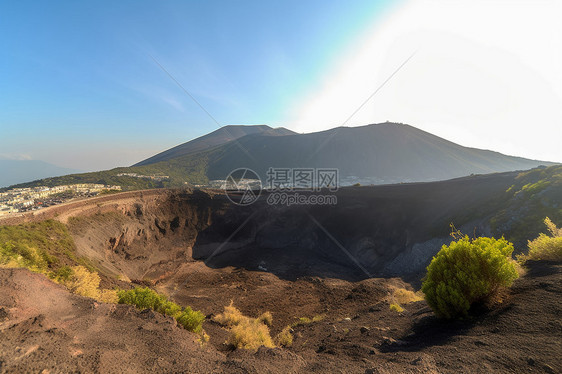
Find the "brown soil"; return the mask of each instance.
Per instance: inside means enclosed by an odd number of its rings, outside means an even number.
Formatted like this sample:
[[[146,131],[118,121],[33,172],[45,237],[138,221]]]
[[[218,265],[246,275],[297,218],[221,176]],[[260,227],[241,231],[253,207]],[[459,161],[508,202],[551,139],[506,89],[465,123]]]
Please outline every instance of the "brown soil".
[[[0,372],[93,372],[300,373],[316,372],[367,373],[457,373],[523,372],[553,373],[562,371],[562,324],[561,319],[562,265],[545,262],[532,262],[525,276],[517,280],[508,297],[501,305],[490,311],[482,309],[470,321],[447,323],[436,319],[424,301],[406,305],[403,313],[391,312],[386,299],[389,287],[404,285],[398,280],[371,279],[358,282],[313,278],[290,281],[280,279],[272,274],[227,268],[215,271],[195,262],[184,283],[170,292],[176,301],[186,302],[211,314],[219,313],[231,299],[245,314],[256,316],[267,309],[274,315],[274,333],[298,317],[325,314],[325,320],[294,327],[295,340],[292,348],[262,349],[255,353],[228,348],[224,343],[226,331],[211,321],[204,322],[212,340],[202,348],[194,335],[177,326],[172,319],[149,311],[139,311],[129,306],[103,304],[72,294],[40,275],[23,270],[0,269]]]

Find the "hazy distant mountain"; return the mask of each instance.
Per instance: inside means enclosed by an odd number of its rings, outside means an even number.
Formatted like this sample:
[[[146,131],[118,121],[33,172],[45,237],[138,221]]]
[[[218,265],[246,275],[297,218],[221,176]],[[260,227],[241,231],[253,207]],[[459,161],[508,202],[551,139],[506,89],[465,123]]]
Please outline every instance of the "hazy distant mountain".
[[[228,125],[210,133],[162,152],[138,163],[132,166],[138,166],[147,165],[176,158],[182,156],[205,150],[221,145],[250,134],[259,134],[271,136],[284,135],[290,135],[296,133],[284,128],[272,128],[266,125]]]
[[[45,162],[37,160],[4,160],[0,159],[0,187],[4,187],[19,183],[24,183],[44,178],[64,175],[78,172],[78,170],[70,169],[61,167]]]
[[[226,126],[211,133],[158,154],[133,166],[97,172],[70,175],[27,183],[19,186],[55,185],[77,183],[102,183],[122,186],[124,190],[169,187],[183,187],[187,184],[205,184],[210,180],[225,179],[232,170],[239,168],[249,168],[257,172],[265,186],[268,168],[335,168],[339,170],[340,185],[348,185],[358,182],[362,184],[382,184],[444,180],[470,175],[531,169],[541,165],[549,166],[555,163],[505,155],[493,151],[464,147],[408,125],[389,123],[350,128],[344,127],[308,134],[298,134],[282,128],[274,129],[268,126]],[[169,177],[164,180],[128,176],[122,173],[136,173],[144,176],[163,175]]]

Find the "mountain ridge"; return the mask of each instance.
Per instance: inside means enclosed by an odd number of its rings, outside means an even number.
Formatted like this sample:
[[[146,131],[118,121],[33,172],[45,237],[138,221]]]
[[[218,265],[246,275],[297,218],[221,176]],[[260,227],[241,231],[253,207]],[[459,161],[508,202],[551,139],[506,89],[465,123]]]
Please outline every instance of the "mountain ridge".
[[[226,125],[212,132],[168,149],[137,163],[131,166],[140,166],[147,165],[159,162],[205,150],[240,138],[247,135],[259,133],[271,136],[281,136],[295,133],[283,127],[273,128],[267,125]]]
[[[329,168],[338,170],[341,185],[362,184],[389,184],[446,180],[476,174],[529,170],[541,166],[550,166],[558,163],[505,155],[494,151],[465,147],[409,125],[388,122],[357,127],[340,127],[314,133],[298,134],[283,128],[274,129],[266,125],[225,127],[160,153],[129,167],[121,167],[110,170],[45,179],[18,185],[17,187],[49,186],[78,183],[98,183],[122,186],[124,190],[183,187],[187,185],[208,185],[211,180],[224,180],[234,169],[247,168],[254,170],[265,184],[267,172],[270,168]],[[142,176],[168,176],[163,180],[155,181]],[[132,173],[142,177],[126,175]]]

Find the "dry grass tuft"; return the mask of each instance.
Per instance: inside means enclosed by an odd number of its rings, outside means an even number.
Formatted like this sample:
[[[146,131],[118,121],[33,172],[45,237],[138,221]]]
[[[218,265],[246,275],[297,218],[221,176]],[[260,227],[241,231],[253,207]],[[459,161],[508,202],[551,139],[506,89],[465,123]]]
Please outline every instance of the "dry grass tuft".
[[[238,309],[233,306],[233,302],[228,306],[226,306],[223,313],[214,317],[215,321],[230,329],[230,333],[226,343],[236,348],[242,348],[255,351],[261,346],[272,348],[276,347],[270,335],[269,329],[266,323],[272,323],[272,318],[271,313],[267,312],[263,314],[259,317],[254,319],[243,315]]]
[[[72,275],[68,278],[70,279],[65,282],[65,286],[67,286],[71,292],[84,296],[89,297],[96,299],[100,296],[99,286],[100,278],[98,274],[94,272],[91,272],[83,266],[79,265],[72,268]]]
[[[229,328],[239,324],[243,319],[248,318],[243,315],[238,309],[233,306],[233,301],[231,301],[230,305],[225,307],[223,313],[216,316],[213,319],[217,322]]]
[[[544,221],[544,222],[550,234],[550,236],[543,233],[533,240],[528,242],[529,251],[527,256],[517,256],[521,263],[527,260],[539,260],[562,261],[562,228],[558,228],[547,216]]]
[[[321,321],[326,317],[323,313],[322,315],[316,315],[311,318],[305,317],[301,317],[295,322],[290,325],[291,327],[295,327]]]
[[[293,342],[293,339],[292,330],[291,326],[287,326],[276,336],[275,341],[275,343],[280,346],[287,347],[291,347]]]
[[[401,288],[398,288],[393,291],[393,298],[396,303],[401,305],[419,301],[423,300],[423,295],[420,291],[416,292]]]
[[[268,326],[272,326],[273,320],[272,314],[268,311],[259,316],[258,319],[258,320]]]
[[[269,328],[259,320],[247,318],[241,321],[239,324],[232,327],[227,342],[230,345],[237,348],[242,348],[256,351],[261,346],[272,348],[276,347],[275,346],[269,332]]]

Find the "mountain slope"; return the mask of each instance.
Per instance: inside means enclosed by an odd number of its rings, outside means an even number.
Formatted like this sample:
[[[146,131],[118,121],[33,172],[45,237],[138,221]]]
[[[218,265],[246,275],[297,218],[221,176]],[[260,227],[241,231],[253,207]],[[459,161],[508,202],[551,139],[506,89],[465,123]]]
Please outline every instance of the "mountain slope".
[[[291,135],[296,133],[284,128],[272,128],[266,125],[258,125],[254,126],[244,125],[228,125],[210,133],[157,154],[132,166],[141,166],[155,163],[206,150],[226,143],[251,134],[260,134],[270,136],[274,136]]]
[[[43,178],[63,175],[78,172],[77,170],[69,169],[61,167],[45,162],[37,160],[0,160],[0,188],[18,183],[23,183]]]
[[[154,156],[131,167],[45,179],[19,185],[17,187],[79,183],[100,183],[120,185],[126,190],[167,187],[182,187],[188,184],[206,184],[210,180],[225,179],[232,170],[239,168],[249,168],[257,172],[265,186],[268,168],[322,168],[339,169],[340,185],[360,184],[383,184],[445,180],[469,175],[530,169],[541,165],[550,166],[554,163],[504,155],[493,151],[464,147],[408,125],[388,123],[349,128],[342,127],[310,134],[297,134],[283,128],[273,129],[268,126],[228,126]],[[143,175],[167,175],[169,179],[156,181],[119,175],[123,173],[137,173]]]
[[[469,175],[528,169],[542,165],[552,165],[552,163],[504,155],[497,152],[464,147],[410,126],[400,124],[386,123],[352,128],[338,128],[310,134],[296,134],[279,137],[263,136],[258,134],[250,135],[238,139],[237,144],[227,143],[217,148],[209,157],[207,175],[209,179],[224,179],[230,171],[242,167],[247,167],[256,171],[265,182],[267,169],[271,167],[286,168],[337,168],[342,178],[355,178],[368,183],[396,183],[401,182],[443,180]],[[177,158],[176,163],[182,159],[187,161],[187,158]]]

